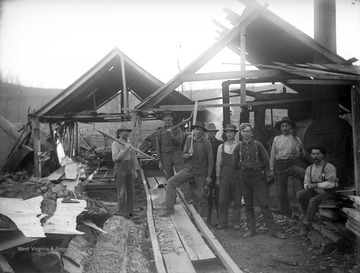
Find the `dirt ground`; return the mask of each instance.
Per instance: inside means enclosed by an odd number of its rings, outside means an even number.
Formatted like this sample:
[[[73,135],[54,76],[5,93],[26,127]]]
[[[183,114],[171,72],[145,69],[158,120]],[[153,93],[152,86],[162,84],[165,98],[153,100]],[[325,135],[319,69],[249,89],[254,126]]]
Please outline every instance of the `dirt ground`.
[[[262,273],[283,273],[292,272],[297,273],[344,272],[360,272],[356,267],[354,255],[346,250],[336,249],[329,254],[321,254],[322,249],[320,241],[318,246],[312,245],[310,240],[298,236],[295,232],[287,235],[287,239],[283,240],[270,237],[263,231],[257,235],[246,239],[241,238],[246,230],[235,231],[230,228],[223,230],[218,230],[210,228],[227,252],[241,269],[245,272]]]
[[[217,230],[213,225],[209,226],[210,229],[234,261],[243,272],[254,273],[322,273],[332,272],[341,273],[351,273],[360,272],[360,270],[357,266],[353,249],[336,248],[327,254],[322,254],[323,250],[321,238],[314,230],[309,236],[318,236],[318,243],[315,245],[313,240],[306,239],[298,236],[299,225],[297,221],[283,216],[275,215],[279,229],[287,235],[287,239],[283,240],[270,237],[266,235],[266,230],[261,215],[257,212],[257,225],[258,235],[243,240],[242,236],[246,230],[246,225],[242,224],[242,229],[235,231],[232,227],[222,230]],[[136,191],[135,204],[136,217],[132,220],[134,224],[146,227],[146,202],[140,179],[137,180],[135,186]],[[197,272],[218,273],[228,272],[221,264],[221,260],[217,260],[210,263],[201,263],[194,265]],[[144,256],[148,259],[151,252],[151,244],[149,240],[148,233],[144,232],[145,240],[138,240],[144,244],[140,247],[146,252]],[[105,194],[107,201],[115,201],[115,193]],[[213,224],[216,224],[216,215],[214,211],[214,217]],[[96,194],[90,197],[96,198]],[[149,261],[146,261],[148,267]],[[155,271],[150,268],[149,271]]]

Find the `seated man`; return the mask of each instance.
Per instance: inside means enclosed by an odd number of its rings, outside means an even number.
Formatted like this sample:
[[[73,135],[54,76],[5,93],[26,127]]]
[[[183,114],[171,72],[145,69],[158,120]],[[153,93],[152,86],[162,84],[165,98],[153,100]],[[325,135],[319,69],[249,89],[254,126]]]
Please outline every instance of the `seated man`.
[[[304,181],[304,190],[297,191],[297,198],[300,204],[302,212],[300,219],[303,219],[303,228],[299,235],[302,236],[306,236],[309,232],[314,218],[322,201],[332,199],[334,196],[334,191],[338,184],[338,180],[336,176],[336,170],[333,165],[323,160],[323,157],[326,152],[324,148],[317,144],[312,144],[307,150],[310,154],[313,164],[306,169]]]

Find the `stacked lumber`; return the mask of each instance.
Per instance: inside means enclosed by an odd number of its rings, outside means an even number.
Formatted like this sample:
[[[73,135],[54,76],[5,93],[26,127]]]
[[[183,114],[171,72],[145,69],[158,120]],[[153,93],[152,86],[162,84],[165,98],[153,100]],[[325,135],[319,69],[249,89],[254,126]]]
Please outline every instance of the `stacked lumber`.
[[[359,237],[360,237],[360,196],[351,196],[351,195],[347,197],[354,202],[353,206],[355,207],[353,208],[343,208],[342,210],[347,214],[347,218],[346,227]]]

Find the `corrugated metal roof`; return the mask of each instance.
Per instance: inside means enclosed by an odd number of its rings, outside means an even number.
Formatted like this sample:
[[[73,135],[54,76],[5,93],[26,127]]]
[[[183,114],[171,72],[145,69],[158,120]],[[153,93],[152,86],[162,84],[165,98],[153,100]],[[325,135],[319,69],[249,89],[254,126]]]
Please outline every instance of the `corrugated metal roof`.
[[[34,115],[39,117],[40,121],[46,121],[53,117],[71,113],[84,113],[93,110],[97,110],[102,106],[110,99],[114,97],[123,89],[123,85],[121,63],[121,58],[123,55],[125,66],[125,78],[128,90],[132,90],[140,99],[144,99],[150,95],[162,85],[163,83],[141,67],[118,49],[116,48],[107,54],[107,55],[72,84],[36,112]],[[173,92],[161,102],[167,104],[174,104],[178,103],[185,104],[191,104],[191,100],[177,92]]]

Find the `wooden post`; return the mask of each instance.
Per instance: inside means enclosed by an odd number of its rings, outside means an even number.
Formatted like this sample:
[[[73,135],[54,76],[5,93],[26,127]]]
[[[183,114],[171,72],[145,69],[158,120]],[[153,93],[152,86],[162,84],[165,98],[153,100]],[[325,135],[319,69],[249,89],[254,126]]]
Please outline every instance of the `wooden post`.
[[[222,88],[223,104],[228,104],[230,103],[229,94],[229,89],[230,81],[226,81],[222,83]],[[228,124],[230,123],[230,107],[223,107],[223,128]]]
[[[254,139],[261,142],[263,145],[265,141],[264,135],[264,133],[265,117],[266,107],[258,107],[254,112]]]
[[[41,178],[41,162],[40,162],[38,154],[41,153],[40,136],[40,129],[39,118],[37,117],[33,117],[32,122],[32,132],[34,147],[34,161],[35,173],[35,177]]]
[[[127,88],[126,78],[125,71],[125,60],[123,55],[120,56],[121,62],[121,69],[122,77],[123,89],[124,105],[126,109],[130,108],[129,107],[129,98]],[[125,113],[128,114],[129,110],[126,110],[125,109]]]
[[[356,191],[356,195],[359,196],[360,194],[360,139],[359,135],[360,131],[360,112],[358,108],[359,108],[360,102],[360,91],[359,87],[353,87],[351,90],[351,105],[352,127],[353,142],[354,160],[354,176]]]
[[[75,122],[75,151],[74,156],[80,155],[79,154],[79,126],[78,122]]]
[[[241,60],[241,72],[245,73],[246,68],[245,64],[246,60],[246,53],[245,55],[246,49],[246,35],[245,26],[242,26],[240,32],[240,46],[241,52],[240,50]],[[241,82],[240,101],[242,103],[246,103],[246,78],[241,78]],[[240,120],[240,124],[244,122],[248,122],[249,120],[249,112],[247,108],[248,107],[241,107]]]

